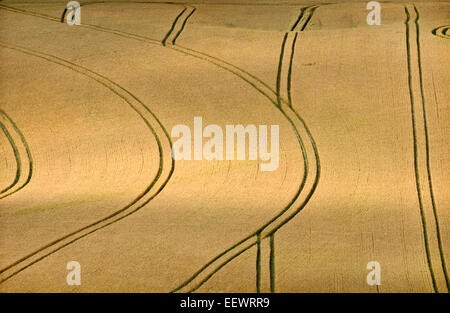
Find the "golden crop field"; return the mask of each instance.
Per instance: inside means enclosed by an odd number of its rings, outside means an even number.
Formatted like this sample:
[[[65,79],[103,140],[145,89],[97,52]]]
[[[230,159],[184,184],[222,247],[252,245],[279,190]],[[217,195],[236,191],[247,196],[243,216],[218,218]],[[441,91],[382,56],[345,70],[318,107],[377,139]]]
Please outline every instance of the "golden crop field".
[[[0,10],[0,292],[448,292],[450,288],[450,1],[381,2],[381,22],[370,26],[366,1],[226,0],[184,2],[89,0],[68,9],[68,1],[52,0],[40,1],[2,0]],[[71,283],[71,271],[79,266],[81,281]],[[377,269],[377,283],[370,283],[371,270]]]

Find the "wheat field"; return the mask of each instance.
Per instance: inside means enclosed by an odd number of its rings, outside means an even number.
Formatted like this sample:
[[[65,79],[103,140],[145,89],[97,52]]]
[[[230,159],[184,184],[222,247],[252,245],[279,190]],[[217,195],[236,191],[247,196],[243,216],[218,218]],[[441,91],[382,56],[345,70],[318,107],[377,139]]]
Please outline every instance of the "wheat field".
[[[32,1],[5,0],[0,2],[0,292],[449,292],[450,251],[450,88],[450,1],[381,2],[381,25],[367,25],[367,1],[195,1],[191,3],[136,1],[81,1],[81,25],[67,25],[66,1]],[[174,140],[170,130],[181,123],[190,126],[199,115],[205,124],[279,125],[279,167],[273,171],[259,171],[260,160],[175,160],[171,150]],[[381,265],[381,285],[367,284],[367,264],[373,260]],[[66,280],[70,260],[81,264],[81,285],[68,285]]]

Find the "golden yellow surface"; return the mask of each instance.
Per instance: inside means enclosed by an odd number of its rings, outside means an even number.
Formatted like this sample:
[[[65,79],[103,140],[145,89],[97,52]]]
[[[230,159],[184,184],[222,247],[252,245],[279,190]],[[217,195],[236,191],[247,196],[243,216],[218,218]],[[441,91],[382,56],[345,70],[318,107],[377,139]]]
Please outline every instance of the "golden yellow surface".
[[[282,1],[278,2],[200,1],[186,5],[124,1],[81,2],[81,26],[70,26],[60,20],[67,1],[33,2],[8,0],[0,1],[0,264],[0,292],[254,292],[342,292],[447,292],[450,257],[449,137],[450,79],[450,29],[450,3],[445,1],[408,3],[382,1],[381,26],[367,26],[367,2]],[[195,116],[201,116],[205,124],[280,125],[280,159],[277,171],[260,172],[257,161],[173,161],[171,154],[171,129],[178,124],[192,125]],[[68,286],[66,264],[73,259],[81,264],[81,286]],[[381,264],[381,286],[368,286],[366,264],[372,260]]]

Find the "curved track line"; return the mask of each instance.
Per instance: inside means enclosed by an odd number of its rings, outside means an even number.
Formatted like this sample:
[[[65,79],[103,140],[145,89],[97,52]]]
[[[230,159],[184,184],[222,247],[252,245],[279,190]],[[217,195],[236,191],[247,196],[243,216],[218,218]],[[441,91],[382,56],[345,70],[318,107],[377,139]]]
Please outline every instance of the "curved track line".
[[[417,195],[418,197],[419,207],[426,258],[434,292],[439,292],[437,284],[435,272],[433,268],[429,236],[428,226],[432,226],[427,223],[425,210],[423,193],[429,192],[431,203],[433,219],[435,223],[436,231],[436,238],[438,245],[438,252],[448,292],[449,283],[442,246],[441,238],[440,234],[438,217],[435,204],[431,178],[428,131],[426,115],[425,99],[424,95],[420,48],[420,44],[419,13],[416,7],[413,6],[416,16],[414,22],[416,34],[417,62],[417,67],[422,106],[423,122],[424,132],[426,168],[426,178],[428,182],[428,190],[423,190],[420,181],[421,172],[419,168],[419,146],[416,115],[421,113],[416,113],[415,102],[414,96],[412,54],[411,50],[410,29],[411,16],[407,6],[404,8],[406,16],[405,28],[407,60],[408,80],[409,95],[410,99],[414,158],[414,169]]]
[[[275,94],[275,90],[271,88],[268,84],[247,71],[228,62],[202,52],[198,51],[178,45],[174,46],[164,46],[185,55],[188,55],[211,63],[238,76],[250,84],[271,101],[277,97],[271,98],[270,94]],[[96,25],[86,24],[82,24],[76,27],[81,27],[107,33],[113,34],[125,38],[139,41],[154,45],[161,46],[161,41],[149,37],[108,28]],[[52,21],[59,22],[59,19],[43,14],[16,8],[0,4],[0,8],[12,12],[27,15]]]
[[[212,259],[195,273],[191,277],[171,292],[176,292],[187,287],[201,274],[215,263],[226,254],[251,240],[247,246],[225,260],[214,269],[203,279],[186,292],[192,292],[196,290],[200,287],[229,262],[243,253],[264,239],[270,237],[271,241],[271,247],[273,248],[274,244],[273,237],[276,231],[297,215],[306,205],[309,201],[318,185],[320,174],[320,162],[317,148],[315,142],[309,129],[304,121],[296,111],[292,107],[292,103],[284,103],[288,105],[285,111],[281,104],[279,88],[280,84],[282,62],[287,36],[287,32],[282,43],[277,79],[277,102],[272,102],[286,118],[293,128],[302,151],[305,169],[303,178],[299,188],[296,194],[285,208],[269,221],[257,230]],[[311,189],[305,199],[298,208],[279,224],[265,234],[261,233],[273,224],[290,209],[300,195],[305,185],[309,170],[308,159],[303,141],[296,126],[292,120],[288,115],[286,110],[291,111],[296,119],[301,123],[309,138],[314,153],[316,164],[316,171],[314,180]],[[270,260],[271,268],[271,290],[274,291],[274,250],[271,248],[271,256]],[[259,267],[257,263],[257,281],[260,276],[258,272]],[[293,48],[296,41],[297,35],[293,42]],[[257,282],[257,291],[260,288]],[[290,71],[292,66],[290,62]],[[256,239],[250,240],[256,236]]]
[[[7,187],[0,191],[0,199],[2,198],[2,194],[6,192],[15,186],[19,180],[21,173],[21,162],[20,155],[18,149],[13,140],[9,132],[3,123],[0,122],[0,127],[8,140],[13,151],[14,156],[16,161],[16,173],[12,183],[7,186]]]
[[[15,193],[19,191],[25,187],[31,180],[33,174],[33,170],[34,164],[31,152],[28,144],[23,134],[18,127],[14,121],[4,110],[0,109],[0,114],[11,124],[14,131],[19,137],[26,152],[28,163],[28,174],[26,179],[23,184],[14,190],[10,191],[13,187],[17,185],[20,179],[22,172],[22,159],[15,143],[9,132],[7,130],[5,125],[1,126],[6,135],[7,134],[8,139],[13,147],[14,153],[16,159],[17,167],[16,177],[12,185],[5,189],[0,192],[0,200]]]
[[[450,285],[445,259],[445,255],[443,249],[438,217],[433,188],[432,181],[431,169],[429,135],[427,118],[426,111],[426,105],[424,92],[423,79],[422,68],[421,53],[420,38],[419,13],[416,6],[414,4],[414,9],[417,17],[415,21],[417,33],[416,40],[418,59],[417,58],[419,72],[419,76],[421,96],[422,103],[423,119],[425,139],[426,163],[427,174],[428,182],[428,186],[430,194],[436,230],[439,252],[442,267],[447,289],[447,291],[450,291]]]
[[[447,39],[450,39],[450,25],[443,25],[445,26],[440,26],[432,30],[432,34],[439,37]]]
[[[182,24],[180,29],[172,40],[172,45],[174,45],[177,39],[180,35],[184,29],[187,23],[188,19],[192,16],[196,9],[194,7],[192,10],[184,20]]]
[[[191,292],[195,291],[200,287],[224,266],[232,260],[258,243],[255,238],[253,241],[250,240],[262,232],[260,228],[257,232],[248,236],[212,259],[192,276],[182,284],[173,290],[171,292],[176,292],[187,286],[196,278],[209,267],[211,266],[223,256],[238,247],[250,242],[247,246],[235,254],[226,259],[214,269],[202,280],[186,292]],[[310,130],[305,127],[309,137],[310,143],[313,147],[316,164],[316,170],[313,184],[309,192],[304,200],[291,214],[272,229],[263,235],[261,233],[261,240],[272,236],[280,228],[287,223],[299,213],[304,208],[311,198],[317,187],[320,176],[320,162],[317,148],[314,140],[311,136]],[[284,213],[291,208],[292,204],[284,208],[276,217],[280,217]],[[301,123],[305,126],[303,119],[294,111],[295,116],[300,119]],[[294,125],[293,121],[286,115],[285,115],[288,120]],[[280,109],[283,115],[286,114],[284,110]],[[288,107],[287,110],[293,110]],[[271,276],[271,280],[273,281],[273,276]],[[273,263],[273,255],[271,260]],[[300,136],[297,138],[301,140]],[[265,227],[271,226],[270,224]],[[307,158],[306,154],[304,158]],[[277,218],[273,218],[274,221]],[[295,200],[290,202],[295,202]],[[273,264],[272,269],[273,271]]]
[[[270,98],[270,94],[276,94],[276,91],[266,83],[254,75],[243,69],[224,60],[199,51],[178,45],[174,46],[165,46],[180,53],[204,60],[232,73],[239,76],[265,96],[273,102],[273,98]],[[144,36],[113,29],[91,24],[82,24],[76,27],[81,27],[91,29],[102,32],[109,33],[129,39],[131,39],[159,46],[162,44],[159,40]],[[0,4],[0,8],[12,12],[31,16],[49,20],[55,22],[60,20],[48,15],[20,9]]]
[[[258,233],[257,235],[257,239],[256,243],[257,247],[256,258],[256,292],[259,293],[260,293],[261,277],[261,233]]]
[[[414,103],[413,90],[412,84],[411,63],[411,51],[409,37],[410,36],[409,23],[411,18],[407,7],[405,7],[406,21],[405,19],[406,33],[407,56],[408,72],[408,83],[410,96],[411,108],[412,125],[414,149],[414,167],[416,184],[416,188],[418,196],[421,219],[427,262],[431,278],[434,291],[437,292],[436,280],[431,263],[431,259],[429,246],[428,242],[427,227],[425,219],[425,215],[423,207],[422,200],[419,178],[419,174],[417,156],[418,153],[416,127]]]
[[[275,241],[274,236],[275,238],[275,234],[274,232],[271,236],[270,234],[270,252],[269,261],[270,281],[270,289],[271,293],[274,293],[275,291]]]
[[[100,32],[111,33],[121,37],[139,40],[141,36],[121,31],[117,31],[112,29],[96,25],[83,23],[75,27],[80,28],[93,29]],[[22,9],[20,9],[2,4],[0,4],[0,9],[8,11],[25,15],[31,16],[48,20],[60,23],[60,19],[54,17],[49,15],[35,12]],[[160,41],[152,38],[145,39],[154,44],[160,45]]]
[[[106,77],[101,75],[81,66],[58,57],[17,46],[0,43],[2,47],[43,59],[52,63],[57,64],[72,70],[96,81],[108,89],[128,103],[131,108],[141,117],[156,139],[158,146],[160,161],[158,171],[150,183],[143,192],[125,207],[99,220],[70,233],[51,242],[0,270],[0,284],[34,264],[53,254],[63,248],[96,231],[106,227],[136,212],[148,203],[161,192],[168,182],[173,173],[175,164],[170,152],[165,153],[170,155],[171,161],[171,165],[169,173],[159,188],[151,195],[145,199],[162,175],[164,163],[163,148],[159,137],[155,130],[145,115],[149,115],[149,117],[156,121],[156,125],[160,128],[167,140],[170,148],[171,146],[171,138],[164,127],[159,120],[148,107],[141,102],[137,97],[121,86]]]
[[[230,63],[217,58],[195,50],[183,47],[177,45],[177,46],[168,47],[181,53],[195,57],[216,65],[217,66],[234,74],[255,88],[259,92],[270,100],[273,104],[277,105],[277,99],[279,96],[265,83],[255,76]],[[84,24],[85,27],[118,35],[127,38],[145,42],[152,44],[157,44],[161,45],[157,40],[150,38],[138,35],[115,30],[93,25],[88,25]],[[56,21],[56,19],[45,15],[23,10],[18,10],[14,8],[0,5],[0,8],[15,12]],[[306,200],[300,206],[280,227],[286,223],[296,215],[306,204],[314,191],[308,195]],[[206,266],[208,266],[220,257],[233,249],[231,247],[209,262]],[[275,220],[290,208],[288,207],[284,209],[276,216],[271,220]],[[249,241],[244,239],[239,242],[236,246]],[[318,181],[318,177],[316,177],[317,182],[313,183],[313,188],[316,188]],[[317,150],[314,143],[315,156],[318,157]],[[266,235],[265,238],[273,234],[273,232]],[[299,188],[298,195],[301,191],[303,186]],[[252,243],[247,249],[254,245],[256,243]],[[306,159],[306,153],[303,149],[304,156]],[[288,119],[292,126],[293,122],[289,119]],[[275,97],[271,97],[270,94],[274,94]],[[299,140],[301,140],[298,134],[296,134]],[[291,205],[296,201],[293,199]],[[286,103],[286,101],[282,99],[282,102]],[[299,120],[305,125],[303,120]],[[320,168],[316,172],[320,172]],[[276,231],[279,227],[273,230]],[[294,114],[298,117],[300,115]],[[293,126],[295,131],[295,126]]]
[[[175,28],[176,25],[178,21],[183,14],[187,9],[186,6],[176,17],[171,26],[171,27],[165,36],[162,41],[162,45],[165,46],[167,40]]]

